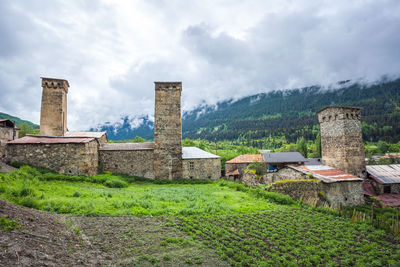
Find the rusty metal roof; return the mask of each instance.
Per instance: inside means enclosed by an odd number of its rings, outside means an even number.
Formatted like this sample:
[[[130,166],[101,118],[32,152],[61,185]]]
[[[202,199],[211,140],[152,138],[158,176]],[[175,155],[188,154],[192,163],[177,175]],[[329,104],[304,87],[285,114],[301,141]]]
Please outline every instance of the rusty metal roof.
[[[400,194],[390,194],[386,193],[388,194],[383,194],[378,196],[379,200],[380,200],[385,204],[395,207],[399,207],[400,205]]]
[[[238,163],[252,163],[256,161],[257,162],[263,162],[263,159],[261,154],[246,154],[244,155],[240,155],[228,161],[225,162],[228,163],[233,163],[231,164]]]
[[[153,150],[154,148],[154,143],[150,142],[145,142],[143,143],[109,143],[103,144],[100,148],[100,150],[116,151],[127,150]]]
[[[7,144],[11,145],[16,144],[58,144],[79,143],[87,143],[91,141],[95,140],[95,138],[84,137],[80,138],[76,137],[59,137],[41,136],[37,136],[27,135],[25,137],[8,142]]]
[[[106,135],[106,132],[67,132],[63,135],[66,137],[89,137],[100,138],[104,135]]]
[[[400,183],[400,164],[393,164],[389,165],[370,165],[366,166],[366,168],[368,175],[376,181],[381,184],[391,184]]]
[[[278,153],[264,153],[262,154],[263,158],[266,163],[288,163],[305,162],[308,160],[302,156],[299,152],[280,152]]]
[[[314,176],[314,178],[321,180],[324,182],[329,183],[337,182],[356,181],[362,181],[364,180],[360,178],[355,176],[333,168],[329,166],[323,165],[309,165],[305,166],[304,165],[300,166],[287,166],[293,169],[297,170],[306,174],[310,174]]]

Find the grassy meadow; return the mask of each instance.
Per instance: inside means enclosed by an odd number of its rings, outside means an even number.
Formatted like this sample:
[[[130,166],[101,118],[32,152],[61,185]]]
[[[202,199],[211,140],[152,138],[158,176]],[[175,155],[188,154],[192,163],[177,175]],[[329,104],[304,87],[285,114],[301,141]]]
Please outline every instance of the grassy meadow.
[[[166,246],[182,246],[182,250],[190,249],[189,243],[198,244],[216,253],[221,260],[232,266],[396,266],[400,266],[400,250],[399,237],[378,228],[369,223],[338,216],[336,212],[328,209],[315,208],[293,201],[290,197],[225,181],[184,180],[180,181],[148,180],[142,178],[113,175],[108,173],[90,177],[61,175],[35,168],[25,166],[8,174],[0,174],[0,198],[16,204],[56,213],[92,215],[133,215],[138,218],[163,218],[173,230],[182,233],[180,239],[166,238],[160,240],[158,246],[161,250]],[[158,260],[146,261],[150,265],[162,265],[161,256]],[[187,260],[186,265],[197,265],[196,261]]]

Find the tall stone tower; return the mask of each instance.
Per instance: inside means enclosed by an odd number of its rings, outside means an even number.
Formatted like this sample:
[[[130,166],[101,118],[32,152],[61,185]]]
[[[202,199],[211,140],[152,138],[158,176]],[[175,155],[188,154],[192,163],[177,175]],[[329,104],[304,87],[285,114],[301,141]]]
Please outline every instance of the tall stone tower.
[[[155,108],[154,131],[154,170],[155,178],[162,179],[179,179],[183,177],[182,154],[182,131],[181,108],[181,100],[182,82],[155,82]]]
[[[322,163],[362,178],[365,178],[366,172],[364,147],[362,138],[361,117],[361,108],[344,106],[328,106],[317,112],[321,130]]]
[[[40,134],[50,136],[63,136],[67,129],[67,96],[69,85],[68,81],[63,79],[43,78],[42,76],[42,89],[43,87],[42,96],[41,108],[40,127]]]

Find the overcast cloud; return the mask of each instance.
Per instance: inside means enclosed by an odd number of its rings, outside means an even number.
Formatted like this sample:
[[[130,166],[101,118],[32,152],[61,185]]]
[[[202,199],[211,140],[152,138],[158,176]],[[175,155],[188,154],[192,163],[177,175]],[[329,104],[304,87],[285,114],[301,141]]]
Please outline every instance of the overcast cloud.
[[[189,110],[202,103],[213,104],[224,99],[235,98],[276,89],[285,89],[317,84],[327,85],[346,79],[378,80],[384,75],[394,78],[400,75],[400,0],[363,1],[359,0],[313,1],[271,0],[267,1],[211,0],[188,1],[184,0],[120,1],[105,0],[77,1],[60,0],[12,1],[0,0],[0,111],[39,123],[41,95],[40,76],[67,79],[71,85],[68,97],[68,126],[70,130],[83,130],[100,123],[117,121],[122,115],[154,115],[154,81],[183,81],[183,105],[185,110]]]

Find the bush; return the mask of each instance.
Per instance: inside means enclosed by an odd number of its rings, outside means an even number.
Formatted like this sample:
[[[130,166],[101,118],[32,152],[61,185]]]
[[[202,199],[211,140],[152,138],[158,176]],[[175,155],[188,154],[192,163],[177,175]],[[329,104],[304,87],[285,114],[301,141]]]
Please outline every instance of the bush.
[[[121,180],[117,178],[109,178],[111,179],[107,179],[107,181],[103,184],[106,186],[112,188],[121,188],[126,187],[129,185],[126,182]]]
[[[0,231],[2,232],[19,228],[18,221],[16,220],[10,220],[6,218],[3,216],[1,216],[0,219]]]

